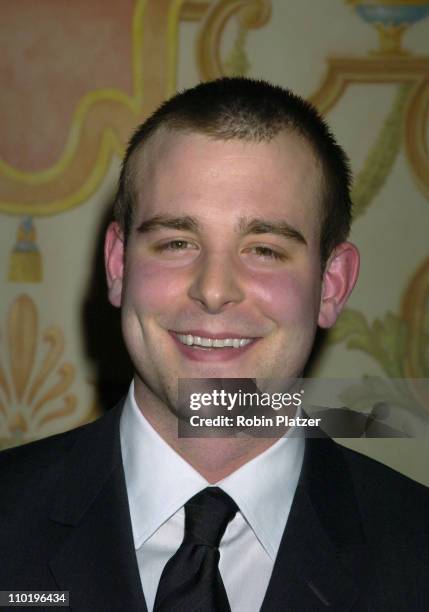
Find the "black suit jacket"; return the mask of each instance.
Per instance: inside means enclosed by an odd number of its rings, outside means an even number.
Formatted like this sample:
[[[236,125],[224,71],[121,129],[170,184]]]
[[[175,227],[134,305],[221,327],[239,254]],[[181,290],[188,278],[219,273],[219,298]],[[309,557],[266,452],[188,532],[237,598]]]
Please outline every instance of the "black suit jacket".
[[[261,611],[310,612],[427,612],[429,605],[428,489],[359,454],[341,447],[329,439],[307,439],[303,469],[264,602]],[[119,420],[122,406],[118,406],[95,423],[28,445],[0,453],[0,590],[69,590],[71,610],[96,612],[121,611],[146,611],[134,548],[119,440]]]

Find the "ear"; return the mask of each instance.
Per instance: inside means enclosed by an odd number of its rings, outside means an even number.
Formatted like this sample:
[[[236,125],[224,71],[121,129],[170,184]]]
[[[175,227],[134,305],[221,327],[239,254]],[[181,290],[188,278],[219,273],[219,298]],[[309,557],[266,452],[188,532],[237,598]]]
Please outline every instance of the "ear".
[[[124,248],[123,233],[117,222],[112,222],[108,227],[106,232],[104,249],[105,263],[109,300],[111,304],[117,307],[121,307],[122,297],[123,276],[124,268]]]
[[[333,251],[327,262],[323,277],[322,290],[318,322],[319,327],[324,328],[329,328],[333,326],[344,307],[357,279],[359,271],[359,263],[360,259],[358,250],[352,243],[344,242],[337,246]]]

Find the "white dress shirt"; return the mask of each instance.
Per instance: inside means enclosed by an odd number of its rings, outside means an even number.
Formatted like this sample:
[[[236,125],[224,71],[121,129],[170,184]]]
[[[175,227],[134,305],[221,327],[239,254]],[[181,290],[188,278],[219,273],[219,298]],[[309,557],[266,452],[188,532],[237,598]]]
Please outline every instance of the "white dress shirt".
[[[219,567],[232,612],[256,612],[260,610],[268,585],[282,536],[288,517],[302,466],[304,447],[304,437],[292,437],[285,435],[265,451],[216,484],[236,502],[239,511],[229,524],[221,541]],[[193,496],[211,484],[168,445],[146,420],[136,403],[132,383],[125,403],[120,425],[121,448],[129,503],[134,542],[140,575],[148,612],[152,612],[159,580],[164,566],[181,544],[184,534],[184,504]]]

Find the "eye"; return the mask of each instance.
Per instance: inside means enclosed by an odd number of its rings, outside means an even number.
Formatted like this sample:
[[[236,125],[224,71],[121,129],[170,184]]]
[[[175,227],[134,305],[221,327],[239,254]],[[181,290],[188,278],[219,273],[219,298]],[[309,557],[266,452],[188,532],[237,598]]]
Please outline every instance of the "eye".
[[[258,246],[250,247],[249,251],[255,254],[259,258],[267,260],[275,260],[282,261],[286,259],[285,255],[267,246]]]
[[[164,249],[169,250],[181,250],[186,249],[191,247],[191,245],[189,242],[182,240],[175,240],[169,242],[164,245],[163,246]]]
[[[170,241],[155,245],[155,252],[176,252],[189,250],[196,249],[196,245],[186,240],[182,239],[169,240]]]

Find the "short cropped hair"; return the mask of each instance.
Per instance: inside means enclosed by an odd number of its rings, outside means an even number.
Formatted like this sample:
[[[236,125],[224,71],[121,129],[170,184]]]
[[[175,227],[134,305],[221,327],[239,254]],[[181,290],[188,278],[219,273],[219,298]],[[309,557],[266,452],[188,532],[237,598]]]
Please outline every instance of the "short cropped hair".
[[[351,174],[348,158],[333,136],[326,123],[311,104],[287,89],[273,85],[265,81],[239,77],[234,77],[205,82],[177,94],[165,102],[136,130],[129,143],[122,166],[114,208],[114,215],[123,232],[125,244],[131,230],[134,211],[138,197],[135,178],[136,170],[134,161],[138,153],[149,139],[161,128],[173,131],[201,133],[218,140],[240,140],[257,143],[270,141],[282,131],[298,134],[309,144],[321,166],[322,174],[320,250],[322,268],[335,247],[346,239],[350,230],[352,205],[350,196]]]

